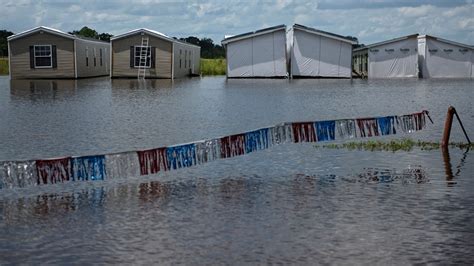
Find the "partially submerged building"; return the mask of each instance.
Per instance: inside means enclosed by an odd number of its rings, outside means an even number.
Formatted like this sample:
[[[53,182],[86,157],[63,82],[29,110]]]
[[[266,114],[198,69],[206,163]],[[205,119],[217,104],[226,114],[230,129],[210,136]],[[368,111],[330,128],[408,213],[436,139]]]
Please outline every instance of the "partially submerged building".
[[[187,76],[200,74],[200,47],[195,45],[177,40],[157,31],[142,28],[124,33],[111,38],[111,77],[116,78],[120,77],[131,78],[138,78],[142,73],[144,78],[178,78]]]
[[[417,41],[418,34],[411,35],[380,42],[354,49],[353,53],[354,71],[369,78],[403,78],[418,77],[418,39]]]
[[[109,63],[109,55],[110,51],[109,43],[94,39],[85,38],[69,34],[56,29],[40,26],[8,37],[9,58],[10,79],[72,78],[79,78],[109,75],[110,68]]]
[[[421,76],[424,78],[474,78],[474,47],[467,45],[436,37],[427,35],[418,36],[418,48],[419,52]]]
[[[295,24],[290,31],[288,35],[291,48],[291,57],[290,61],[292,77],[317,77],[340,78],[351,78],[352,60],[352,46],[358,42],[346,37],[297,24]]]
[[[249,78],[253,77],[257,78],[284,77],[288,77],[287,63],[286,40],[286,25],[281,25],[233,36],[224,39],[221,44],[226,48],[227,69],[226,73],[228,78]]]

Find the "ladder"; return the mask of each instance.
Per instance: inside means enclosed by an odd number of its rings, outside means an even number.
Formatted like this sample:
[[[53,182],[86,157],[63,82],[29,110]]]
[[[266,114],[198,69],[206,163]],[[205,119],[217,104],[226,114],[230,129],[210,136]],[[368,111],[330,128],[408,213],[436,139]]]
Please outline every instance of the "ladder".
[[[139,58],[138,73],[138,79],[145,79],[147,66],[147,59],[149,55],[151,52],[149,45],[149,38],[143,35],[141,43]]]

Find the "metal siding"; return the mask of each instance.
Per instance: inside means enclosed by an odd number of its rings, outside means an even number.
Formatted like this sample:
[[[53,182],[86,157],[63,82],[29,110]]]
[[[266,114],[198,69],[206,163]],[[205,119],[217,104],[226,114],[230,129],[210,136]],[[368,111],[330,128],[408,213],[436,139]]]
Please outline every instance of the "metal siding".
[[[47,33],[39,33],[39,32],[21,38],[10,41],[10,55],[11,77],[12,79],[21,78],[75,78],[74,61],[74,40]],[[30,59],[29,46],[42,44],[47,45],[56,45],[57,51],[57,68],[30,69]]]
[[[112,77],[137,77],[138,72],[138,68],[130,68],[130,46],[141,45],[142,35],[138,34],[112,41]],[[156,48],[155,53],[156,54],[155,63],[156,68],[146,70],[146,77],[157,78],[171,78],[171,73],[172,43],[149,35],[149,45]]]
[[[76,48],[77,70],[77,77],[87,77],[102,76],[109,75],[108,66],[110,62],[108,53],[106,53],[106,49],[110,46],[108,43],[103,43],[86,41],[78,39],[76,42]],[[89,51],[89,66],[86,66],[86,46]],[[103,61],[103,65],[100,67],[100,49],[102,49]],[[96,50],[96,57],[97,63],[94,68],[94,47]]]

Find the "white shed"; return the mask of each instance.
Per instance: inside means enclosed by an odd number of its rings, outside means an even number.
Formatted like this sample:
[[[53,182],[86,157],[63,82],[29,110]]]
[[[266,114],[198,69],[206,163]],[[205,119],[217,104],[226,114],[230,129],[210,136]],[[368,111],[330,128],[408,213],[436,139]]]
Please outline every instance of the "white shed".
[[[287,77],[286,36],[286,25],[280,25],[273,27],[263,29],[256,31],[225,38],[221,43],[226,49],[227,69],[226,73],[228,78],[270,77]]]
[[[373,44],[353,50],[356,55],[364,54],[368,54],[367,58],[368,62],[368,78],[418,78],[418,50],[417,52],[418,45],[417,40],[418,34],[415,34],[407,36],[401,37]]]
[[[351,78],[352,50],[352,45],[358,42],[343,36],[323,31],[297,24],[295,24],[288,35],[291,48],[291,73],[292,77],[322,77],[347,78]]]
[[[427,35],[418,36],[418,46],[420,58],[421,70],[423,78],[474,78],[474,47],[467,45]]]

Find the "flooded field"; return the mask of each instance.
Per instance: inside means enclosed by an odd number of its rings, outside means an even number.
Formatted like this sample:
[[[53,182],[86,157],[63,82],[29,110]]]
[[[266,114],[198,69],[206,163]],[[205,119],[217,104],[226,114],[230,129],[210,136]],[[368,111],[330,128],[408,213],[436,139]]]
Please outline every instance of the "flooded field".
[[[474,163],[472,151],[452,149],[445,155],[440,150],[428,151],[417,149],[411,151],[377,152],[314,148],[314,143],[280,145],[250,154],[152,176],[92,182],[82,182],[18,189],[0,189],[0,263],[105,263],[142,264],[155,262],[192,264],[241,263],[337,263],[341,264],[474,263]],[[111,80],[107,78],[76,80],[9,81],[7,77],[1,77],[0,85],[0,161],[109,153],[152,148],[238,133],[283,122],[306,121],[405,114],[428,109],[434,121],[427,129],[411,134],[372,138],[378,140],[407,137],[419,140],[440,141],[448,105],[455,106],[470,136],[474,139],[474,82],[470,80],[230,80],[220,77],[210,77],[171,81],[167,80]],[[465,141],[459,126],[455,121],[452,134],[452,141]]]

